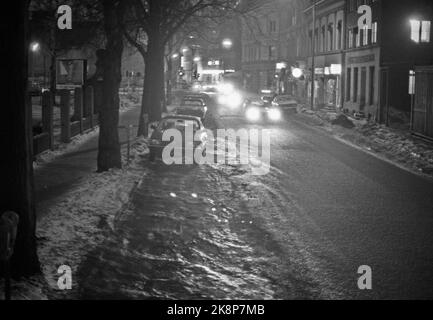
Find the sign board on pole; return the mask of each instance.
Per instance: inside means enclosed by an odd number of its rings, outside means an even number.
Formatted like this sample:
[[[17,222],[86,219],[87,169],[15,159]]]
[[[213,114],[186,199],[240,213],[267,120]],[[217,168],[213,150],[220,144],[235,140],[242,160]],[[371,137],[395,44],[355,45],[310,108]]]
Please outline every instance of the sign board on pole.
[[[87,65],[86,60],[82,59],[58,59],[56,62],[56,85],[57,89],[72,89],[83,86],[86,78],[86,73]]]

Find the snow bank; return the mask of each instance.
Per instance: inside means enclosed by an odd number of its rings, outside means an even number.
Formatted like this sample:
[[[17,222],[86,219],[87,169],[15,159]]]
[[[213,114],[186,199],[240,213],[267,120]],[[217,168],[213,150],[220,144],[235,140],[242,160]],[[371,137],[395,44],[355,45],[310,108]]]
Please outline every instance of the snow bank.
[[[41,265],[42,275],[27,279],[17,283],[13,283],[13,299],[72,299],[78,296],[79,288],[76,280],[78,276],[79,266],[89,252],[104,240],[104,232],[113,228],[113,223],[116,216],[128,205],[130,194],[146,174],[145,168],[142,164],[143,158],[149,152],[144,138],[137,138],[132,145],[130,164],[126,164],[126,156],[123,155],[124,169],[115,169],[102,173],[93,173],[67,193],[60,197],[58,201],[41,214],[42,217],[37,225],[38,253]],[[72,290],[62,291],[58,289],[57,281],[60,275],[56,272],[61,265],[68,265],[72,270]]]
[[[338,118],[338,113],[327,110],[312,111],[304,107],[300,107],[298,116],[313,124],[321,127],[337,138],[349,142],[362,148],[368,152],[375,153],[396,164],[419,174],[426,176],[433,177],[433,144],[416,138],[411,135],[409,131],[391,128],[363,119],[356,119],[348,117],[354,125],[353,129],[342,127],[338,121],[334,120]]]
[[[128,166],[124,163],[124,169],[115,169],[102,173],[95,173],[88,176],[86,180],[65,195],[54,205],[45,212],[38,226],[37,237],[43,240],[38,247],[38,252],[44,277],[55,298],[71,298],[80,290],[73,276],[73,287],[71,291],[59,291],[57,284],[58,277],[57,270],[60,265],[69,265],[72,270],[72,275],[76,276],[81,262],[92,249],[103,241],[106,227],[113,229],[113,222],[116,216],[128,203],[131,192],[141,180],[145,174],[145,168],[141,165],[142,157],[149,152],[143,138],[133,142],[131,161]]]

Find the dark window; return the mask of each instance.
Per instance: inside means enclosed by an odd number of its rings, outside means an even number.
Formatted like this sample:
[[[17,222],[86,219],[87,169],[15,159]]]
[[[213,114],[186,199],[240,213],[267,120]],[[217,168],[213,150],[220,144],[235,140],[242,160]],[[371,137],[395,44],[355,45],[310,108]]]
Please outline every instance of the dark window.
[[[372,66],[370,68],[370,89],[369,104],[372,105],[374,104],[375,86],[375,68],[376,67]]]
[[[353,102],[357,102],[358,100],[358,80],[359,68],[355,67],[357,68],[354,68],[354,89]]]
[[[346,95],[346,101],[350,101],[351,99],[351,80],[352,70],[351,68],[347,68],[347,78]]]

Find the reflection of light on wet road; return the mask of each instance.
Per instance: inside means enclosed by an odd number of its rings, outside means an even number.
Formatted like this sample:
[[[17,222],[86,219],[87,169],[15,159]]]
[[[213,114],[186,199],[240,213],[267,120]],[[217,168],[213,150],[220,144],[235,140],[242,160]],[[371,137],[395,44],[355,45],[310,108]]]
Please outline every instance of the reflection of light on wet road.
[[[130,211],[123,214],[122,219],[115,227],[116,233],[112,242],[106,244],[97,257],[103,261],[98,278],[102,282],[98,285],[93,281],[92,289],[88,288],[87,292],[94,292],[95,296],[103,296],[107,286],[102,280],[109,281],[111,285],[110,290],[114,290],[115,296],[163,298],[269,299],[274,296],[273,284],[262,273],[262,258],[257,258],[254,249],[237,234],[236,228],[239,212],[237,199],[233,202],[230,188],[231,184],[224,175],[208,166],[202,166],[169,168],[163,165],[155,165],[143,184],[135,192],[133,206]],[[118,244],[115,239],[118,235],[122,239]]]

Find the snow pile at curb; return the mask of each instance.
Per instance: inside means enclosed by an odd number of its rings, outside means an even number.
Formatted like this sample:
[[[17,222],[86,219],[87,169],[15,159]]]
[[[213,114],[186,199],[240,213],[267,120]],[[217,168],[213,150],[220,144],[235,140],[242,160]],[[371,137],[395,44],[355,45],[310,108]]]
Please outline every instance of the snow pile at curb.
[[[314,111],[301,107],[299,117],[313,122],[313,124],[321,127],[337,138],[351,143],[360,147],[369,152],[373,152],[395,163],[413,171],[428,176],[433,177],[433,144],[415,138],[407,131],[390,128],[376,123],[369,122],[364,119],[359,120],[351,118],[347,120],[355,124],[353,129],[344,128],[340,125],[333,125],[338,117],[338,113],[324,110]]]
[[[33,164],[34,169],[36,169],[40,166],[46,163],[50,162],[63,155],[68,153],[73,152],[82,145],[99,134],[99,127],[95,127],[95,128],[80,135],[73,137],[69,143],[60,143],[57,148],[58,149],[52,150],[48,150],[36,156],[36,158]]]

